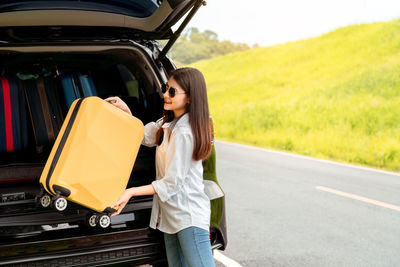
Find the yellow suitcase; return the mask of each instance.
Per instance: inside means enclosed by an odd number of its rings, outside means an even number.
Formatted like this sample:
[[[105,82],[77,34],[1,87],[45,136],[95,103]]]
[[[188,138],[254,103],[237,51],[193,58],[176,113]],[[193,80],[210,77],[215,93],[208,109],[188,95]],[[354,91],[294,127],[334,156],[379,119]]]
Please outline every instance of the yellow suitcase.
[[[117,201],[126,188],[144,133],[144,126],[140,120],[115,107],[111,104],[97,97],[87,97],[75,100],[71,106],[53,147],[40,178],[40,184],[49,194],[55,196],[51,200],[49,195],[45,194],[40,199],[41,204],[45,207],[51,204],[60,212],[65,209],[69,200],[93,210],[108,215],[114,211],[110,206]]]

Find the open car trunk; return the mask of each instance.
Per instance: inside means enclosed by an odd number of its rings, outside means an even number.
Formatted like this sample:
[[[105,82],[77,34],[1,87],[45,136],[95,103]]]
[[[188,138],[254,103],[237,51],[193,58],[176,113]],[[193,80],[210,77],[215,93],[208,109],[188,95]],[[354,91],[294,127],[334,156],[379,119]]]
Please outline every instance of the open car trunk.
[[[46,95],[49,103],[47,112],[51,112],[51,119],[60,125],[68,112],[68,104],[65,98],[66,93],[69,89],[65,87],[64,78],[80,76],[90,80],[94,89],[92,94],[104,99],[110,96],[119,96],[128,104],[134,116],[138,118],[145,124],[150,121],[156,120],[162,116],[162,98],[158,88],[165,78],[154,72],[154,67],[144,51],[133,46],[99,47],[79,47],[56,48],[58,52],[46,51],[46,47],[24,47],[17,51],[4,50],[0,52],[0,64],[1,76],[14,81],[19,84],[25,102],[20,101],[20,110],[24,110],[26,121],[20,120],[19,124],[27,124],[18,128],[25,129],[25,145],[13,150],[0,151],[0,225],[2,229],[0,235],[12,237],[17,234],[24,234],[44,228],[39,225],[71,222],[71,224],[77,223],[88,214],[88,210],[75,204],[62,214],[49,209],[45,210],[37,202],[36,198],[40,192],[39,179],[54,142],[59,126],[52,129],[55,136],[52,140],[38,140],[39,133],[33,117],[34,112],[43,107],[43,98],[33,98],[29,92],[31,84],[36,84],[41,78],[44,82]],[[138,186],[148,184],[155,179],[155,149],[141,146],[129,182],[128,186]],[[123,212],[128,213],[136,212],[134,222],[139,227],[144,227],[148,225],[148,221],[140,222],[140,217],[149,218],[152,197],[140,197],[134,199],[135,205],[128,206]],[[78,80],[72,78],[78,87],[82,86]],[[85,92],[81,91],[82,97]]]

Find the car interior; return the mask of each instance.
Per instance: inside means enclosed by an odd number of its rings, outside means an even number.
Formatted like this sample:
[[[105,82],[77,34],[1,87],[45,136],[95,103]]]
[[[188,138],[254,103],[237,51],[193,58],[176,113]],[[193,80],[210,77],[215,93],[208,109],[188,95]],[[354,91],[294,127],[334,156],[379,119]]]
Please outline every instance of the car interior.
[[[49,52],[29,53],[5,52],[0,54],[0,77],[15,81],[21,89],[19,109],[25,119],[19,121],[19,130],[24,132],[20,134],[25,136],[25,144],[17,149],[10,151],[0,151],[0,217],[15,214],[20,214],[22,206],[26,214],[38,211],[36,198],[40,190],[38,181],[51,150],[60,127],[68,111],[68,106],[64,98],[62,79],[67,75],[80,75],[91,80],[95,90],[94,95],[104,99],[111,96],[118,96],[127,103],[133,115],[141,120],[143,124],[159,119],[162,115],[162,98],[150,68],[143,59],[131,51],[120,49],[114,49],[101,52]],[[53,129],[55,136],[53,140],[38,141],[38,135],[32,114],[36,110],[35,108],[42,99],[29,97],[30,83],[34,84],[41,79],[44,80],[45,89],[50,113],[58,126]],[[155,149],[141,146],[129,181],[128,186],[138,186],[148,184],[155,179]],[[140,222],[137,217],[135,223],[147,224],[149,222]],[[1,232],[8,234],[13,232],[5,229]],[[149,215],[137,215],[147,219]],[[143,201],[150,198],[143,196]],[[77,84],[81,86],[78,81],[74,80]],[[12,205],[25,203],[25,205]]]

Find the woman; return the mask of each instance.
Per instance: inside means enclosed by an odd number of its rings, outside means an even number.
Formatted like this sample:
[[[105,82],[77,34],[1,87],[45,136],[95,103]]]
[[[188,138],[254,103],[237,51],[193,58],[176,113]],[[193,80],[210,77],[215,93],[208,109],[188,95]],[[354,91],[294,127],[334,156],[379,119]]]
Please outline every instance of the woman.
[[[215,266],[212,255],[209,234],[210,212],[210,201],[204,192],[202,160],[206,159],[211,152],[211,136],[208,104],[205,80],[200,71],[193,68],[182,68],[174,71],[163,89],[164,99],[164,117],[156,122],[148,123],[145,127],[145,132],[142,144],[148,146],[157,145],[156,154],[156,180],[149,185],[128,188],[113,206],[119,208],[113,215],[119,214],[131,197],[145,195],[154,195],[150,226],[164,232],[165,244],[169,266]],[[117,96],[105,99],[131,115],[128,106]]]

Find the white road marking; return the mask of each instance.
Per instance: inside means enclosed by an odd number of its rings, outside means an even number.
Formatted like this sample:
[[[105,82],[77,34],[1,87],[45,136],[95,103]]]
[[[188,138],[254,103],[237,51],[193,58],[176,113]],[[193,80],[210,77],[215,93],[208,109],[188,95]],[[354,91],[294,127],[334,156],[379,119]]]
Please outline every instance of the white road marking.
[[[240,264],[224,255],[220,252],[216,250],[214,250],[214,259],[218,261],[228,267],[243,267]]]
[[[324,159],[314,158],[307,156],[289,153],[287,152],[277,151],[268,149],[260,148],[248,145],[246,145],[235,143],[228,142],[226,141],[216,140],[217,143],[227,144],[239,147],[245,148],[262,151],[278,154],[289,156],[296,158],[306,159],[321,162],[327,163],[335,165],[348,167],[363,170],[370,171],[378,173],[386,174],[396,176],[400,176],[400,173],[398,173],[382,170],[366,167],[337,162],[329,160]]]
[[[338,195],[342,196],[361,201],[378,206],[384,207],[390,209],[398,211],[400,211],[400,206],[398,206],[386,203],[368,198],[352,194],[329,188],[321,186],[317,186],[316,189]]]

